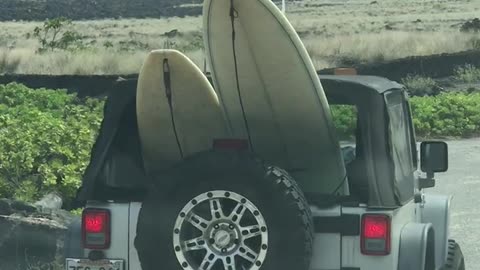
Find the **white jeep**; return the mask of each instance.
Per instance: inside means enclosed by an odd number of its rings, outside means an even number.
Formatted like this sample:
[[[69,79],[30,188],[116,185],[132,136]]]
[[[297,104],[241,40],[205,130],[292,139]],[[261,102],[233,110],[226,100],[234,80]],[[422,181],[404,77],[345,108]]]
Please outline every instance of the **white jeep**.
[[[337,106],[351,107],[357,118],[351,139],[342,146],[348,175],[342,182],[348,185],[350,195],[339,195],[318,190],[302,190],[303,183],[294,181],[297,171],[272,166],[250,153],[242,140],[227,140],[217,144],[209,151],[196,154],[155,176],[147,176],[143,169],[139,134],[136,119],[136,81],[123,82],[108,98],[105,107],[105,116],[77,199],[85,205],[82,220],[71,226],[66,245],[66,270],[175,270],[180,269],[247,270],[429,270],[438,269],[465,270],[464,260],[459,245],[449,238],[449,195],[423,194],[423,189],[435,186],[434,173],[446,171],[448,166],[447,143],[434,141],[422,142],[417,153],[417,146],[407,94],[403,86],[383,78],[368,76],[319,75],[331,108]],[[311,179],[311,181],[328,181],[328,179]]]

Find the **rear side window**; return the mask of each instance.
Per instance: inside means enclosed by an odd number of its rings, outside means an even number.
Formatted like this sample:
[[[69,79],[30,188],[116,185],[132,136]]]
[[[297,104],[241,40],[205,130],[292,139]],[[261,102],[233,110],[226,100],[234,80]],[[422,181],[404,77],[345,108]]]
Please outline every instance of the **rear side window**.
[[[357,109],[355,105],[341,105],[335,104],[330,106],[334,123],[336,130],[337,135],[342,143],[343,144],[355,144],[356,142],[357,115]]]
[[[355,105],[344,105],[334,104],[330,105],[333,121],[336,129],[336,133],[340,141],[341,150],[343,159],[346,165],[350,163],[355,159],[355,148],[357,145],[357,123],[358,111]]]
[[[413,165],[411,143],[411,139],[408,109],[403,92],[399,91],[396,91],[386,94],[387,108],[389,120],[389,124],[388,129],[391,153],[391,157],[394,164],[396,186],[403,201],[413,193],[413,174],[415,170]]]

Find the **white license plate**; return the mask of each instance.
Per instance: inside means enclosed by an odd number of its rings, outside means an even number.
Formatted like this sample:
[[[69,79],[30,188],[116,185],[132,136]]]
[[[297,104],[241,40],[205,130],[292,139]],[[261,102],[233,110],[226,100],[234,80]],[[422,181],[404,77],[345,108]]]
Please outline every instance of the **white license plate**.
[[[122,260],[101,260],[93,261],[86,259],[77,259],[67,258],[66,261],[66,270],[123,270],[124,268],[124,261]]]

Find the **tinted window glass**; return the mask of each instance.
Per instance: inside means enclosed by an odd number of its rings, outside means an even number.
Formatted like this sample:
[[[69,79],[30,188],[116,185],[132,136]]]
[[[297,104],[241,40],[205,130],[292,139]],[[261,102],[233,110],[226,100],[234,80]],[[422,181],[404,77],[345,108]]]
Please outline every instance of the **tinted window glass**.
[[[330,106],[332,112],[332,116],[336,130],[338,138],[339,136],[342,153],[343,158],[346,164],[352,162],[355,158],[355,149],[357,141],[357,110],[356,106],[352,105],[339,105],[335,104]]]

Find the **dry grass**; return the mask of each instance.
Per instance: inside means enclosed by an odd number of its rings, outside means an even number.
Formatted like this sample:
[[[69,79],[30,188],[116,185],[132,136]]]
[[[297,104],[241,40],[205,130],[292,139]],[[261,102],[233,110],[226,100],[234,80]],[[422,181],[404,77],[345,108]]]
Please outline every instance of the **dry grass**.
[[[462,23],[480,14],[480,0],[402,0],[378,0],[376,4],[371,0],[305,0],[287,3],[287,16],[301,36],[317,68],[322,68],[340,65],[347,60],[355,62],[368,62],[392,59],[415,55],[425,55],[448,52],[455,52],[474,48],[480,44],[479,34],[460,33],[459,28]],[[122,74],[138,72],[145,55],[149,50],[163,48],[167,40],[175,42],[173,47],[182,50],[198,65],[202,67],[204,58],[201,43],[202,20],[199,16],[186,18],[105,20],[97,21],[80,21],[74,23],[73,29],[83,35],[84,42],[91,45],[87,50],[77,51],[58,51],[41,54],[35,53],[39,45],[35,39],[27,37],[35,27],[42,24],[38,22],[0,22],[0,72],[59,74]],[[176,28],[182,34],[169,39],[163,34]],[[113,44],[112,48],[104,47],[106,42]],[[7,68],[1,68],[1,63],[6,63]]]
[[[0,72],[11,73],[12,69],[2,69],[2,58],[7,63],[20,60],[20,64],[12,71],[17,73],[38,74],[129,74],[138,72],[145,57],[149,50],[165,47],[166,41],[171,40],[175,42],[175,48],[184,49],[185,53],[196,63],[200,66],[203,64],[203,55],[200,48],[189,48],[192,40],[200,34],[201,26],[199,18],[172,18],[168,19],[153,19],[139,20],[135,19],[121,20],[81,21],[75,22],[71,30],[79,32],[86,44],[92,44],[87,50],[73,51],[50,51],[40,54],[36,53],[40,43],[33,38],[28,38],[28,33],[32,32],[35,27],[42,24],[38,22],[6,22],[0,23]],[[165,38],[164,33],[177,28],[182,35],[172,39]],[[114,47],[109,49],[103,45],[107,42],[113,43]],[[135,44],[139,44],[146,47],[139,47]]]
[[[455,71],[455,78],[460,81],[466,83],[473,83],[480,82],[480,68],[477,68],[471,65],[467,65],[463,67],[458,67]]]
[[[473,48],[471,41],[478,37],[479,35],[456,32],[447,34],[443,32],[415,32],[393,31],[384,31],[379,33],[370,33],[347,35],[341,35],[324,38],[320,38],[314,35],[310,35],[303,38],[304,43],[312,58],[318,68],[341,65],[346,61],[361,62],[374,62],[394,59],[417,55],[427,55],[468,50]]]
[[[480,0],[474,0],[380,0],[340,0],[336,1],[318,0],[305,0],[291,3],[287,9],[289,19],[299,30],[319,30],[324,33],[333,35],[372,32],[381,32],[388,24],[393,30],[406,31],[448,31],[457,30],[460,23],[479,16],[480,10]]]
[[[93,74],[132,74],[138,72],[148,51],[120,52],[104,49],[100,49],[93,51],[82,51],[78,52],[58,51],[37,54],[33,51],[28,49],[15,49],[4,51],[0,50],[0,73],[10,73],[33,74],[51,74],[55,75],[66,74],[84,75]],[[186,53],[200,68],[203,64],[203,55],[201,51],[194,51]],[[10,65],[2,69],[2,54],[6,59],[5,61]],[[15,63],[14,67],[11,63]]]

